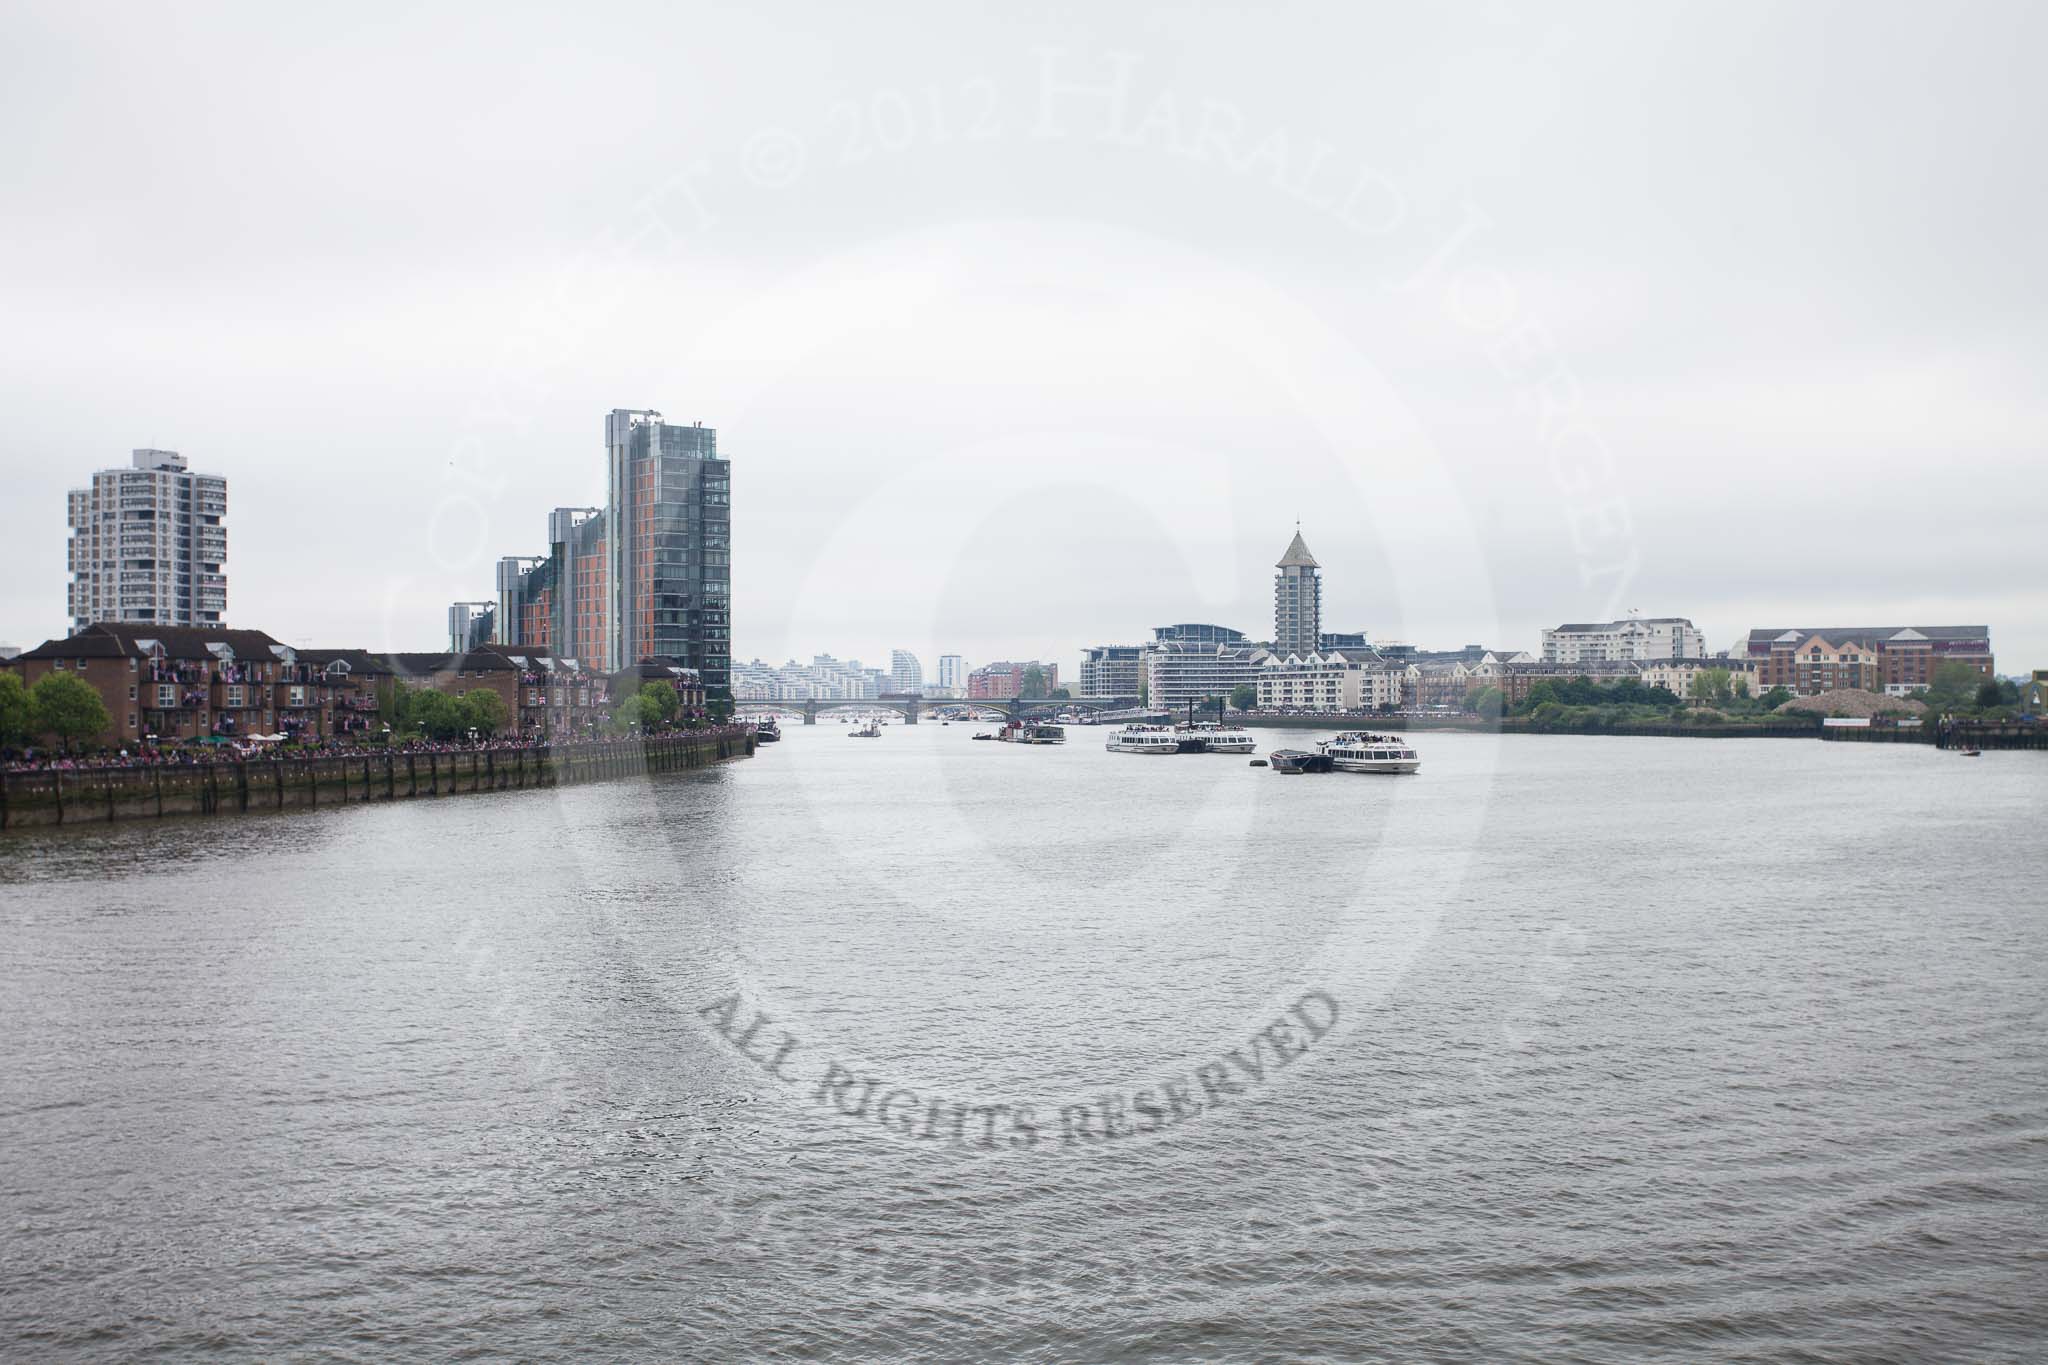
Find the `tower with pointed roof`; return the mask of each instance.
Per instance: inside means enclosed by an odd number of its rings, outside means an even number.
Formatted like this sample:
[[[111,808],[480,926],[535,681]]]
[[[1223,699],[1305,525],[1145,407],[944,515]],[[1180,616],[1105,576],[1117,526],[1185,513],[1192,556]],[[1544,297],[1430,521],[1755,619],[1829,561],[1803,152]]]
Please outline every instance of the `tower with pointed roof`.
[[[1276,567],[1275,594],[1274,651],[1283,657],[1291,653],[1306,655],[1317,650],[1321,639],[1321,594],[1320,567],[1306,546],[1298,526],[1293,538]]]

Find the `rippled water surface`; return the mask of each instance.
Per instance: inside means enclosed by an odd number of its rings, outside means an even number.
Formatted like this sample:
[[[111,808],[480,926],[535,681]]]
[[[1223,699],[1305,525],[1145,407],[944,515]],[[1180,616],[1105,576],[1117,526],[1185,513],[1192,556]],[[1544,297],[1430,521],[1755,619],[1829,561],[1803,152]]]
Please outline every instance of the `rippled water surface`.
[[[2048,1155],[2047,754],[1959,758],[1906,745],[1422,735],[1418,777],[1276,776],[1235,758],[1110,756],[1086,728],[1062,749],[972,743],[969,727],[925,724],[859,742],[827,723],[715,771],[570,791],[461,797],[345,811],[69,830],[0,839],[0,1351],[10,1357],[445,1357],[896,1360],[2036,1358],[2048,1333]]]

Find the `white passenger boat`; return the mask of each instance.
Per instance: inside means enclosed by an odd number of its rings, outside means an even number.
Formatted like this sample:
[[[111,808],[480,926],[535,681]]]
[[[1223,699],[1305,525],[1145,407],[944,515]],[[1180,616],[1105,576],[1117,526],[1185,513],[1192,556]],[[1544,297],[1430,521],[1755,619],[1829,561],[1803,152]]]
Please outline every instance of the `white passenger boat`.
[[[1156,725],[1130,725],[1108,736],[1105,747],[1110,752],[1141,754],[1176,754],[1181,750],[1179,737],[1168,727]]]
[[[1183,752],[1198,752],[1246,754],[1255,752],[1256,744],[1253,735],[1239,727],[1223,725],[1215,722],[1182,723],[1174,729]]]
[[[1420,760],[1415,750],[1400,736],[1350,731],[1318,744],[1318,749],[1330,759],[1338,771],[1395,774],[1409,774],[1419,770]]]

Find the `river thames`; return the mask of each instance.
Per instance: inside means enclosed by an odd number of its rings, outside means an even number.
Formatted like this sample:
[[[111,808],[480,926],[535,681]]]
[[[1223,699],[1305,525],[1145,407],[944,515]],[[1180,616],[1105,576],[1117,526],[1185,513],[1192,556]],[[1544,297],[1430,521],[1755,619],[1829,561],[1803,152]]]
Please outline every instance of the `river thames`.
[[[643,781],[285,815],[20,833],[1,840],[0,1353],[10,1357],[1027,1360],[2029,1358],[2048,1335],[2040,1231],[2048,1215],[2048,895],[2048,756],[1806,741],[1420,735],[1417,777],[1279,776],[1227,756],[1114,756],[1084,727],[1061,749],[973,743],[971,725],[895,725],[868,741],[829,721],[723,767]]]

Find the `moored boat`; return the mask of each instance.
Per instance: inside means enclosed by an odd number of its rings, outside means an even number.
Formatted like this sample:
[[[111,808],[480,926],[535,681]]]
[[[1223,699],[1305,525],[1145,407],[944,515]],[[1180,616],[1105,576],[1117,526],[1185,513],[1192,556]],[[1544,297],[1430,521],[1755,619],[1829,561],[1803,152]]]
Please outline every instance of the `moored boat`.
[[[1327,754],[1300,750],[1276,750],[1269,755],[1269,763],[1273,772],[1283,774],[1326,773],[1334,770],[1333,760]]]
[[[1065,731],[1061,726],[1042,722],[1026,722],[1013,719],[1002,726],[996,734],[998,741],[1035,745],[1056,745],[1065,743]]]
[[[1415,750],[1400,736],[1348,731],[1318,745],[1318,749],[1330,759],[1336,770],[1380,774],[1410,774],[1419,770],[1420,760]]]
[[[1130,725],[1110,735],[1104,745],[1109,752],[1145,754],[1174,754],[1181,751],[1180,741],[1177,735],[1167,727],[1159,725]]]
[[[1236,726],[1229,726],[1214,722],[1193,722],[1176,725],[1175,732],[1182,752],[1201,752],[1247,754],[1255,751],[1256,741],[1248,731]]]

